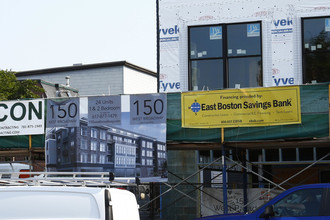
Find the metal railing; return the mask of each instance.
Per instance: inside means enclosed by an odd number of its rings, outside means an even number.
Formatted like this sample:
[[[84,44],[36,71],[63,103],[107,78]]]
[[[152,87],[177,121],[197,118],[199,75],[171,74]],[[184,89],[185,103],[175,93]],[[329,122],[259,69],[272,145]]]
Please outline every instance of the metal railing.
[[[114,177],[111,173],[105,172],[0,172],[0,186],[21,186],[25,185],[30,186],[83,186],[106,187],[129,186],[135,186],[136,178],[132,177]]]

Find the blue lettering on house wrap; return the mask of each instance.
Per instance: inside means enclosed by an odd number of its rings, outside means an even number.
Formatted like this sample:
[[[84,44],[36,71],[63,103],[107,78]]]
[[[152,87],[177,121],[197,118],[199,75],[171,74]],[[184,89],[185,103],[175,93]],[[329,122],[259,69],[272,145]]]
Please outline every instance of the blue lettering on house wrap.
[[[177,34],[179,33],[179,29],[177,25],[175,25],[174,28],[167,28],[159,29],[159,33],[165,35],[172,35]]]
[[[160,38],[160,42],[164,42],[179,41],[179,35],[178,37],[179,32],[179,29],[177,25],[173,26],[175,27],[169,28],[165,28],[159,29],[159,33],[161,36]]]
[[[283,85],[294,85],[294,79],[293,77],[289,78],[275,78],[275,76],[272,77],[276,86]]]
[[[274,24],[276,27],[281,26],[286,26],[293,25],[293,21],[292,20],[288,18],[289,19],[274,20]]]
[[[172,90],[174,89],[179,90],[180,88],[180,82],[166,82],[166,83],[162,81],[158,82],[160,83],[160,85],[164,92],[170,90],[170,89]]]

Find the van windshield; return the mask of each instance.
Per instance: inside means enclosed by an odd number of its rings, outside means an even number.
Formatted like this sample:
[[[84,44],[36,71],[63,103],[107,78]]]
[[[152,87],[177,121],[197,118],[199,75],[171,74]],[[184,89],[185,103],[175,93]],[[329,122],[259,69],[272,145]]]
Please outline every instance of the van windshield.
[[[0,219],[48,219],[55,218],[62,219],[67,219],[71,218],[76,219],[95,218],[99,218],[100,215],[96,200],[91,194],[76,192],[54,192],[32,191],[28,192],[24,191],[9,191],[0,193]]]

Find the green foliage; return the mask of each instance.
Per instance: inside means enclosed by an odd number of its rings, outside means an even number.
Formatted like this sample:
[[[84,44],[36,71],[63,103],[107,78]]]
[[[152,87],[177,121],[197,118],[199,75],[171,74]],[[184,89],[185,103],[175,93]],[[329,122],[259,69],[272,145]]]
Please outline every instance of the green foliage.
[[[6,70],[1,70],[0,68],[0,100],[13,100],[22,99],[35,98],[39,98],[40,94],[44,92],[44,89],[38,86],[37,82],[32,80],[24,80],[20,81],[16,79],[15,72],[14,72]]]

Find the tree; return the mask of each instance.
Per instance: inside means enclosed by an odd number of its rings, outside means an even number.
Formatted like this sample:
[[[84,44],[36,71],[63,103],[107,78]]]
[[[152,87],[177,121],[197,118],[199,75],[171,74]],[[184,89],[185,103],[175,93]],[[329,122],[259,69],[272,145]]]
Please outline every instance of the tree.
[[[5,100],[14,100],[21,99],[34,98],[38,98],[40,97],[40,93],[44,93],[44,89],[38,86],[37,82],[32,80],[17,80],[16,75],[15,77],[15,72],[6,70],[1,70],[0,68],[0,100],[4,101]]]

